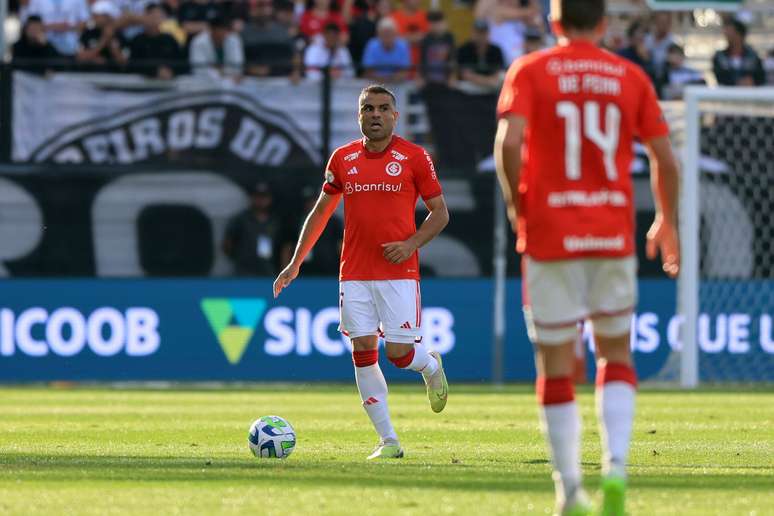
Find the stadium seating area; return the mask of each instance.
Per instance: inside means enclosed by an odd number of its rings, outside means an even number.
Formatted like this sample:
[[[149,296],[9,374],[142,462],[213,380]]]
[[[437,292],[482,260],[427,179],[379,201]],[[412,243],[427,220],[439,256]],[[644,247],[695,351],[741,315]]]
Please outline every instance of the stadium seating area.
[[[495,89],[501,72],[513,58],[551,43],[552,39],[545,18],[546,3],[538,0],[479,0],[473,3],[412,0],[218,0],[163,0],[25,0],[11,4],[12,16],[5,22],[13,60],[17,66],[36,71],[77,70],[139,73],[164,80],[186,73],[240,78],[244,76],[286,76],[294,80],[319,78],[327,67],[335,77],[363,76],[385,82],[415,81],[421,86],[442,84],[470,92]],[[699,82],[720,83],[713,71],[713,54],[726,46],[722,36],[723,16],[714,10],[651,14],[642,0],[611,1],[609,33],[605,42],[609,48],[638,62],[650,72],[663,99],[679,98],[681,84]],[[774,82],[774,39],[771,34],[774,6],[763,0],[751,0],[733,19],[737,29],[747,33],[747,41],[760,59],[761,75],[753,83]]]

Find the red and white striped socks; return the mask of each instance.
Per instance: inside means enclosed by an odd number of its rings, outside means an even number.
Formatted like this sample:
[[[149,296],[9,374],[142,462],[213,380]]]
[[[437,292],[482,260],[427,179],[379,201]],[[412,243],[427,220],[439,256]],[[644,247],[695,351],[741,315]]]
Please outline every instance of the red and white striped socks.
[[[582,479],[580,463],[580,449],[581,423],[574,395],[574,387],[570,377],[549,378],[538,377],[536,383],[538,401],[540,405],[541,427],[550,448],[553,468],[553,478],[556,485],[556,494],[563,500],[571,496],[580,487]]]
[[[352,355],[355,368],[356,381],[363,405],[376,431],[383,441],[387,440],[398,441],[397,436],[390,419],[387,398],[388,391],[386,382],[378,362],[378,349],[363,351],[353,351]]]
[[[608,363],[598,367],[596,378],[596,404],[603,454],[602,471],[604,475],[611,473],[618,476],[625,476],[625,468],[628,456],[635,408],[635,401],[637,382],[635,370],[627,364],[615,363]]]
[[[436,372],[438,368],[438,362],[421,343],[415,343],[413,349],[403,356],[389,359],[395,366],[399,368],[412,370],[421,373],[425,379],[429,378],[432,374]]]

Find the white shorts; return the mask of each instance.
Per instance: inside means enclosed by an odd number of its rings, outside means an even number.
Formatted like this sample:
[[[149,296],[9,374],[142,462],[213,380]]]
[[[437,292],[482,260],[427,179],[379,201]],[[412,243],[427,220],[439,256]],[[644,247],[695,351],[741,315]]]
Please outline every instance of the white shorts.
[[[421,298],[419,281],[412,279],[403,279],[399,280],[355,281],[341,281],[339,302],[340,310],[340,331],[351,338],[355,338],[370,335],[383,335],[387,342],[410,344],[420,340],[421,310]]]
[[[537,261],[525,256],[522,261],[523,301],[525,318],[529,336],[533,343],[550,344],[561,344],[577,338],[579,322],[590,319],[596,334],[607,336],[618,336],[630,332],[631,316],[637,297],[636,273],[637,261],[635,257],[604,259],[581,259],[554,261]]]

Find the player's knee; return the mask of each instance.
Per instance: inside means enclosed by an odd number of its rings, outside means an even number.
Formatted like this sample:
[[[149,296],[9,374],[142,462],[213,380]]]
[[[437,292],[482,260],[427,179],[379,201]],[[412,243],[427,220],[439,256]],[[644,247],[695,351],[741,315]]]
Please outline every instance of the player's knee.
[[[536,344],[536,353],[538,370],[538,374],[549,378],[571,376],[574,371],[575,358],[574,351],[574,339],[556,343],[549,343],[541,342]]]
[[[378,339],[376,335],[357,335],[351,332],[350,336],[350,340],[352,345],[353,351],[363,351],[374,350],[378,349]]]
[[[388,360],[396,366],[396,367],[404,369],[408,367],[414,359],[415,351],[413,343],[405,343],[387,342],[386,347]]]
[[[596,348],[596,353],[597,359],[604,359],[611,362],[631,364],[630,340],[631,322],[631,313],[627,313],[608,316],[594,317],[592,321]]]
[[[592,322],[595,339],[598,337],[615,344],[621,343],[628,344],[630,336],[632,315],[630,311],[624,314],[608,316],[593,317]]]

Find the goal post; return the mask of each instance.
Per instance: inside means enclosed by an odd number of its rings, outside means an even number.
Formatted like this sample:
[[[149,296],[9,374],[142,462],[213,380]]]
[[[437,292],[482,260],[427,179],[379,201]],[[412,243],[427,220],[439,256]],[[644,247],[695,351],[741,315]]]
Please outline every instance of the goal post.
[[[771,345],[771,312],[774,308],[774,158],[774,88],[724,88],[690,87],[685,90],[684,133],[680,206],[681,268],[677,291],[677,311],[682,320],[679,378],[680,386],[693,389],[701,382],[774,380],[774,352]]]

